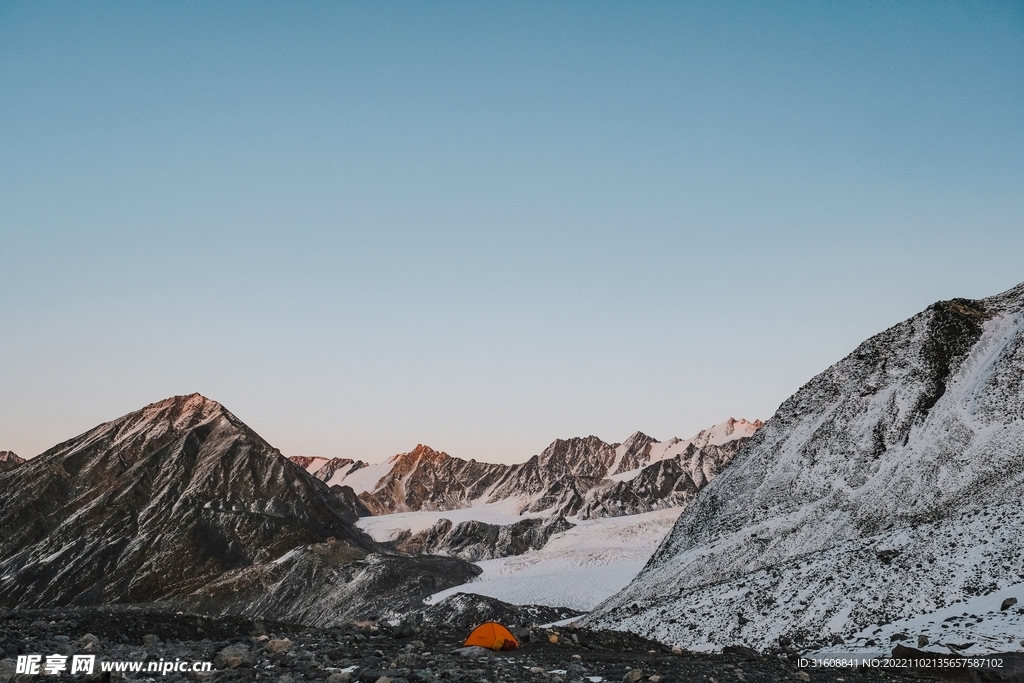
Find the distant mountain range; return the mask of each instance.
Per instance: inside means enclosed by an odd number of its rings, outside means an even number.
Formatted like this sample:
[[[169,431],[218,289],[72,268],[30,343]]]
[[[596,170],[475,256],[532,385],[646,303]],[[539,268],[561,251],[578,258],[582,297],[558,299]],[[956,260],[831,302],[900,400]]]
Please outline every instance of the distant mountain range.
[[[587,518],[640,513],[685,504],[724,467],[763,423],[731,419],[685,440],[676,438],[662,443],[638,431],[622,443],[607,443],[594,436],[556,440],[538,455],[518,464],[493,464],[455,458],[423,445],[374,465],[348,459],[292,457],[292,461],[331,486],[349,486],[373,514],[429,510],[453,510],[513,499],[519,501],[519,512]]]
[[[589,625],[628,630],[675,645],[712,649],[736,642],[760,649],[844,647],[886,649],[893,641],[967,652],[1017,650],[1024,633],[1024,523],[1024,284],[988,299],[943,301],[871,338],[787,399],[731,463],[681,514],[672,532],[633,582],[587,617]]]
[[[422,597],[470,581],[481,570],[465,561],[516,554],[543,546],[551,535],[572,527],[562,514],[603,515],[662,507],[687,501],[721,469],[761,423],[731,420],[685,441],[658,442],[638,432],[623,444],[608,444],[594,437],[559,440],[521,465],[498,465],[460,460],[421,446],[374,466],[346,460],[287,459],[221,405],[197,394],[166,399],[97,427],[26,461],[6,451],[0,458],[0,604],[9,608],[141,602],[209,612],[243,613],[322,625],[358,616],[396,614],[422,608]],[[507,525],[441,521],[419,534],[408,534],[382,546],[353,525],[358,516],[402,510],[452,509],[514,498],[523,512],[550,513]]]

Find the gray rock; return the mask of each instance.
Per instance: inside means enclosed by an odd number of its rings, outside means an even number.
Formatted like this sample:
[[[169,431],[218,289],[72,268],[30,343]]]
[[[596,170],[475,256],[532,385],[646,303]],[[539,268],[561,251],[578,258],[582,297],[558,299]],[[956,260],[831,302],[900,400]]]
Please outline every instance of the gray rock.
[[[467,646],[452,651],[452,654],[456,654],[466,658],[480,657],[483,656],[489,657],[493,656],[492,650],[478,646]]]
[[[158,646],[161,644],[161,640],[158,635],[152,634],[147,634],[143,636],[143,642],[145,646],[152,647]]]
[[[93,634],[87,633],[81,637],[78,642],[80,646],[84,647],[91,644],[95,647],[99,647],[101,643],[99,638]]]
[[[0,661],[0,683],[7,683],[14,678],[16,669],[16,659],[4,659]]]
[[[623,683],[638,683],[641,679],[643,675],[643,671],[640,669],[633,669],[626,673],[623,678]]]
[[[918,644],[918,647],[923,647],[928,645],[929,641],[928,637],[923,635],[919,635],[917,640]]]
[[[352,674],[349,672],[339,672],[331,674],[326,680],[326,683],[349,683],[352,679]]]
[[[251,652],[243,646],[237,645],[231,645],[221,650],[215,658],[213,664],[215,668],[220,669],[228,668],[233,669],[240,667],[251,667],[255,662],[255,658]]]
[[[1005,611],[1018,602],[1017,598],[1013,597],[1009,597],[1004,600],[1001,604],[1000,609],[1001,611]]]
[[[274,639],[270,640],[265,644],[265,648],[268,653],[275,653],[292,649],[292,643],[289,639],[285,638],[283,639]]]

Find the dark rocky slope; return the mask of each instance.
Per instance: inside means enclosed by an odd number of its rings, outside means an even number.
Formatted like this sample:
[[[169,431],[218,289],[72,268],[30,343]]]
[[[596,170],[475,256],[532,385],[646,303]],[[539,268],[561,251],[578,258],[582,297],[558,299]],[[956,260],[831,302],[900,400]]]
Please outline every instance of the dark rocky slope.
[[[336,583],[302,584],[297,577],[311,573],[305,556],[317,556],[317,548],[330,545],[333,564],[352,565],[350,573],[330,574],[341,582],[359,575],[358,562],[386,565],[392,560],[406,568],[387,578],[389,591],[421,578],[409,558],[393,558],[352,525],[359,506],[351,491],[331,492],[324,484],[293,464],[218,403],[195,394],[167,399],[103,425],[55,447],[19,467],[0,474],[0,560],[0,604],[13,607],[185,601],[198,608],[237,611],[252,609],[258,595],[267,613],[285,616],[302,603],[315,601],[317,595],[339,590]],[[425,572],[441,587],[465,581],[474,569],[453,558],[438,558],[435,570]],[[257,576],[272,574],[293,592],[287,598],[255,589]],[[372,599],[374,591],[364,585],[362,593]]]
[[[456,556],[471,561],[476,561],[518,555],[528,551],[542,548],[552,535],[574,527],[563,516],[551,518],[528,518],[509,525],[497,525],[476,521],[465,521],[454,525],[449,519],[441,519],[431,527],[413,535],[407,530],[392,541],[395,547],[404,552],[419,554],[425,553]]]

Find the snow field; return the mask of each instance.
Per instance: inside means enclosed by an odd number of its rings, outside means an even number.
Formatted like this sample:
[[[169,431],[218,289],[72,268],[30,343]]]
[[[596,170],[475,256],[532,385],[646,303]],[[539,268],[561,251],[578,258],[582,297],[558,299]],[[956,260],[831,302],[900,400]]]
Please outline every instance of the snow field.
[[[543,548],[516,556],[478,562],[483,572],[476,580],[438,593],[427,599],[427,604],[433,604],[454,593],[465,592],[488,596],[514,604],[535,604],[568,607],[582,611],[589,610],[627,585],[646,563],[674,523],[682,509],[671,508],[637,515],[589,520],[569,520],[578,525],[567,531],[554,535]],[[523,518],[509,513],[515,506],[501,503],[446,512],[419,512],[388,515],[361,519],[358,525],[378,540],[388,540],[407,528],[414,533],[433,525],[438,519],[447,518],[454,522],[470,520],[504,524],[513,523]]]

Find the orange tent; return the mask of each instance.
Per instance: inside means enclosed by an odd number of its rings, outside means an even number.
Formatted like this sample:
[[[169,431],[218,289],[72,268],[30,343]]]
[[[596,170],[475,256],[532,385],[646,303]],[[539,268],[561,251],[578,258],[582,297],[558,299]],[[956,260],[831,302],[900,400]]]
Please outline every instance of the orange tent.
[[[507,628],[496,622],[485,622],[475,628],[465,640],[464,646],[479,646],[494,650],[513,650],[519,648],[519,642]]]

